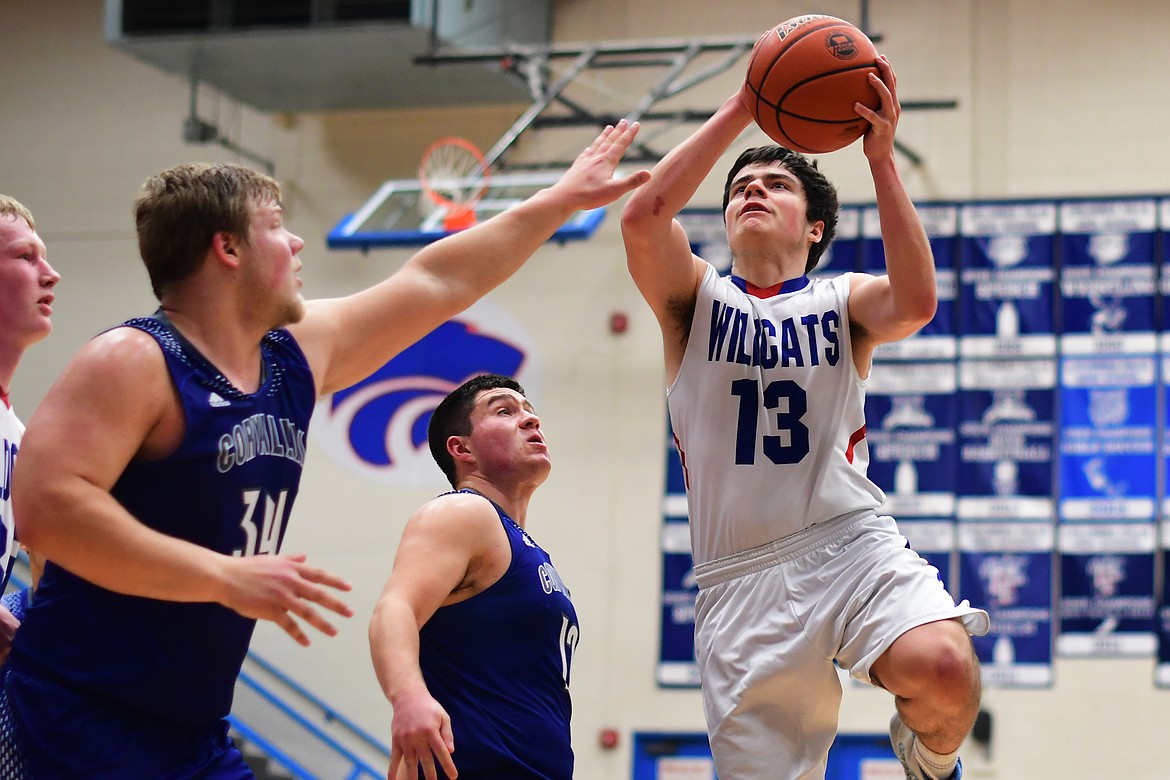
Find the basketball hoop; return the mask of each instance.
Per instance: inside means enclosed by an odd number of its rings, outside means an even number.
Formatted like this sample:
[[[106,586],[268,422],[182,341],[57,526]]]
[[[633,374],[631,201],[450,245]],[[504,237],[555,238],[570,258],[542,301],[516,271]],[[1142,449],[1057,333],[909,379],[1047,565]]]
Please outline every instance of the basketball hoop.
[[[448,231],[462,230],[476,224],[475,206],[488,190],[490,177],[483,153],[471,142],[463,138],[451,136],[439,139],[430,145],[423,154],[419,167],[419,179],[422,190],[435,205],[444,208],[443,226]]]

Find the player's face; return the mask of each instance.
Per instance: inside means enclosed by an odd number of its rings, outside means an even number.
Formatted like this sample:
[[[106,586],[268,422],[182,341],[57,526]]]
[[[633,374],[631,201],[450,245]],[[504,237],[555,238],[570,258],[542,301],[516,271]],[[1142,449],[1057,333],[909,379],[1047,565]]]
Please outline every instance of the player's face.
[[[740,170],[732,181],[725,217],[730,245],[734,250],[740,238],[746,239],[754,235],[767,235],[772,240],[786,243],[807,244],[809,238],[820,239],[820,223],[810,224],[807,220],[807,199],[801,180],[782,163],[774,161],[749,164]]]
[[[246,276],[247,289],[255,296],[257,304],[272,310],[272,321],[269,327],[279,327],[298,322],[304,315],[304,301],[300,292],[302,282],[298,274],[303,264],[297,254],[304,248],[304,241],[284,227],[282,209],[278,204],[267,202],[256,206],[251,218],[248,238],[241,248],[247,256],[241,265]]]
[[[53,289],[61,277],[47,262],[45,244],[23,218],[0,216],[0,336],[6,343],[14,342],[22,349],[49,335],[52,326],[50,320],[54,298]]]
[[[516,479],[521,480],[536,478],[542,481],[552,466],[538,416],[526,398],[513,390],[502,388],[492,388],[479,392],[471,415],[472,431],[470,438],[470,446],[477,459],[480,472],[492,480]]]

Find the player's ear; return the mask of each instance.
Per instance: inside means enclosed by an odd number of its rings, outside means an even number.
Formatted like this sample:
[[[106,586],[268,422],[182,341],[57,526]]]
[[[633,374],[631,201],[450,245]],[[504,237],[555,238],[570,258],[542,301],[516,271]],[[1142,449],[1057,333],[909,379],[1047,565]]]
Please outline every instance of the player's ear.
[[[824,220],[818,220],[810,225],[809,233],[808,234],[813,243],[819,243],[824,233]]]
[[[448,438],[446,445],[447,451],[455,461],[471,462],[475,459],[469,447],[469,443],[467,437],[453,435]]]
[[[217,258],[224,262],[233,265],[237,264],[239,259],[239,239],[231,233],[226,231],[220,231],[213,234],[210,248]]]

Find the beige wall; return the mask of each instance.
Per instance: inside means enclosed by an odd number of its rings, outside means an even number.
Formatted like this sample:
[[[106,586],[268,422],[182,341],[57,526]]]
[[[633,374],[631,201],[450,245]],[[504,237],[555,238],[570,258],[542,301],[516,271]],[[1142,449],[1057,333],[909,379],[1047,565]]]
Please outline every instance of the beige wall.
[[[660,579],[658,543],[664,428],[660,347],[655,324],[627,277],[615,209],[596,237],[582,244],[548,247],[490,298],[530,333],[542,363],[540,410],[557,465],[530,512],[530,530],[552,553],[579,609],[584,633],[574,671],[574,731],[580,778],[628,778],[630,733],[635,730],[700,730],[702,719],[697,692],[660,690],[654,685]],[[904,100],[958,99],[955,111],[907,112],[899,137],[926,160],[922,169],[903,171],[914,198],[921,199],[1170,191],[1170,159],[1161,130],[1170,124],[1166,77],[1170,68],[1170,10],[1162,0],[1130,0],[1121,15],[1092,0],[886,0],[872,4],[871,21],[897,71]],[[102,43],[102,0],[0,0],[0,188],[32,207],[61,275],[54,337],[31,352],[17,377],[13,400],[26,419],[74,350],[96,331],[154,306],[136,255],[129,208],[139,182],[162,167],[194,159],[234,159],[220,148],[184,145],[180,131],[187,109],[187,85]],[[287,194],[287,222],[306,239],[304,285],[310,297],[341,295],[381,279],[406,259],[402,251],[329,252],[323,238],[341,216],[357,208],[382,179],[410,177],[423,147],[441,133],[459,133],[489,146],[524,106],[266,117],[211,94],[204,103],[241,144],[275,160]],[[441,487],[387,488],[357,478],[314,449],[285,547],[352,579],[355,615],[334,639],[320,638],[306,651],[269,626],[261,626],[253,646],[375,734],[388,739],[390,717],[367,660],[366,624],[408,514]],[[968,753],[969,778],[1160,778],[1170,754],[1161,738],[1170,715],[1170,693],[1152,689],[1152,661],[1059,661],[1052,691],[987,692],[986,705],[996,716],[996,739],[991,760]],[[559,0],[555,37],[561,42],[755,34],[783,19],[811,9],[792,3],[692,0]],[[849,690],[841,717],[844,730],[881,732],[891,709],[889,697],[878,690]],[[859,146],[822,158],[847,200],[868,201],[871,190]],[[715,107],[738,77],[736,70],[699,88],[700,103]],[[607,726],[623,733],[620,749],[605,753],[596,746],[598,731]],[[856,14],[857,2],[825,0],[815,10],[847,17]],[[613,311],[628,312],[632,327],[621,337],[609,334],[606,322]],[[698,200],[717,205],[722,165]]]

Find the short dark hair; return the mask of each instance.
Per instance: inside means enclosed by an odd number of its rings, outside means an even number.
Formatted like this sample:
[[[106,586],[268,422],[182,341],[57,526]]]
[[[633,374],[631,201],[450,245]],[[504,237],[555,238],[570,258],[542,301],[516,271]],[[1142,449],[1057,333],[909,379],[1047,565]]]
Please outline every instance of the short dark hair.
[[[268,203],[281,204],[281,192],[278,183],[269,176],[236,164],[193,163],[176,166],[153,176],[145,182],[134,205],[140,253],[149,275],[153,291],[158,298],[173,284],[182,281],[199,270],[216,233],[228,232],[246,243],[249,239],[250,220],[257,206]]]
[[[474,407],[476,397],[484,390],[499,388],[512,390],[525,396],[524,388],[511,377],[495,374],[482,374],[468,380],[451,392],[441,401],[432,414],[427,431],[428,443],[432,456],[453,487],[458,487],[454,460],[447,448],[447,441],[452,436],[466,436],[471,434],[471,413]]]
[[[800,180],[805,192],[807,203],[806,219],[810,222],[822,221],[824,225],[822,236],[819,242],[810,246],[805,273],[809,273],[814,269],[835,236],[839,207],[837,192],[834,186],[819,169],[816,161],[778,144],[750,148],[741,153],[729,171],[724,189],[723,200],[724,215],[730,199],[730,192],[733,181],[741,170],[751,164],[780,162]]]

